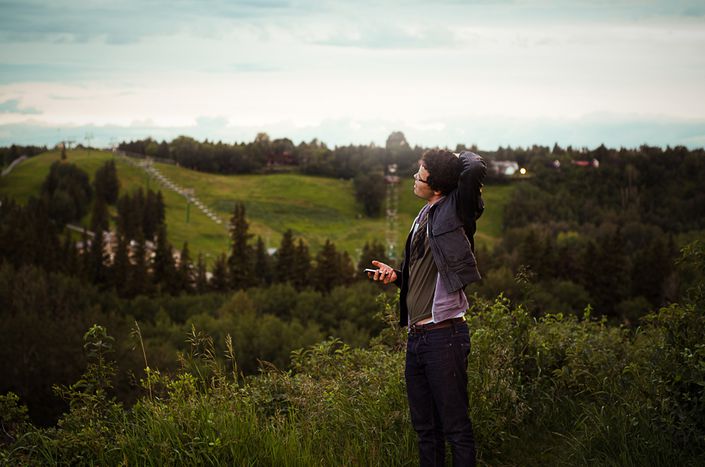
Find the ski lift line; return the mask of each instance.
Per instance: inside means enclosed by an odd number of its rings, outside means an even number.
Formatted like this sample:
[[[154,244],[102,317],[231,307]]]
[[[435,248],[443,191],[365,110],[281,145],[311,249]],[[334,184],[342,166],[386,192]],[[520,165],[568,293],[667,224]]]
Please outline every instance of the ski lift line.
[[[139,162],[131,160],[129,156],[122,151],[114,151],[119,155],[129,164],[144,170],[150,175],[154,176],[163,186],[170,189],[180,195],[185,197],[187,202],[195,204],[199,210],[203,212],[206,216],[217,224],[222,226],[222,220],[209,210],[205,206],[195,195],[193,189],[182,188],[170,180],[155,167],[153,165],[151,159],[144,159],[139,161]]]

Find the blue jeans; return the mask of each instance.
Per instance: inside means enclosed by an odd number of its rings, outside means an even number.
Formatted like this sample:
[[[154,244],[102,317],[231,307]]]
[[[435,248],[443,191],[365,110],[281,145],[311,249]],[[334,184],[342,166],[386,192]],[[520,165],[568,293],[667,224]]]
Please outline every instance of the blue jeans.
[[[449,327],[409,334],[406,355],[405,377],[412,424],[418,436],[420,459],[421,466],[443,466],[445,461],[445,440],[450,443],[454,466],[475,466],[475,446],[472,425],[468,415],[467,374],[467,359],[470,348],[470,339],[467,324],[459,321]]]

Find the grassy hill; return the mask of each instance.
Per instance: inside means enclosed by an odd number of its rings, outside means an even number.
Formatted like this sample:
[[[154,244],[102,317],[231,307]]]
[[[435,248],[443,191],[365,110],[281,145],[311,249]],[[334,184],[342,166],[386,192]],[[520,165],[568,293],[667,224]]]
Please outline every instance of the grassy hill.
[[[352,181],[286,173],[267,175],[241,175],[231,176],[202,173],[167,164],[154,163],[157,169],[180,187],[195,189],[195,196],[225,221],[229,219],[235,202],[245,202],[251,233],[262,236],[268,247],[277,247],[284,231],[291,228],[296,237],[303,237],[315,254],[327,238],[356,259],[365,241],[377,240],[385,242],[386,218],[371,219],[364,217],[361,205],[355,201]],[[184,197],[161,185],[144,171],[107,151],[70,150],[68,154],[68,161],[82,168],[92,178],[96,170],[107,160],[115,159],[122,192],[135,190],[139,187],[162,191],[166,205],[166,219],[170,240],[175,248],[180,248],[184,241],[188,241],[192,255],[202,252],[209,260],[228,249],[228,236],[225,224],[218,225],[192,204],[189,208],[189,218],[187,223],[187,203]],[[0,196],[9,196],[23,203],[32,195],[36,196],[51,164],[60,158],[58,151],[52,151],[23,161],[8,175],[0,179]],[[487,186],[483,192],[488,208],[479,224],[477,238],[478,243],[491,246],[501,234],[502,211],[511,191],[512,186]],[[398,245],[402,246],[410,225],[422,202],[412,194],[412,179],[399,185]],[[87,218],[82,222],[87,225]]]

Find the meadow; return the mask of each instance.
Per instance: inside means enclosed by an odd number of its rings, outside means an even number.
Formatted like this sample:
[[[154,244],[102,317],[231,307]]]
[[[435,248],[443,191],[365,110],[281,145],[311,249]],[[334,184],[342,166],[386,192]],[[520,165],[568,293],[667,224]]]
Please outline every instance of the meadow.
[[[159,184],[158,180],[109,151],[79,149],[68,151],[67,160],[87,172],[91,179],[98,168],[108,160],[115,159],[122,193],[130,192],[139,188],[161,190],[166,204],[166,221],[170,243],[177,249],[187,240],[192,254],[203,253],[208,262],[229,248],[229,238],[226,226],[236,202],[245,203],[251,234],[262,237],[267,247],[278,248],[283,232],[288,229],[306,241],[315,254],[328,238],[341,250],[346,250],[354,259],[358,258],[364,242],[376,240],[385,243],[387,222],[385,217],[369,218],[364,216],[362,206],[355,199],[352,181],[289,173],[280,173],[261,175],[219,175],[199,172],[168,164],[155,163],[154,167],[179,187],[193,189],[196,197],[220,217],[224,222],[220,226],[193,205],[187,207],[187,201],[183,196]],[[28,159],[20,164],[8,175],[0,179],[0,196],[7,196],[23,203],[31,196],[38,196],[42,182],[48,173],[50,165],[61,157],[58,151],[51,151]],[[478,225],[477,243],[490,248],[500,239],[503,208],[513,189],[513,185],[493,185],[485,187],[483,193],[488,209]],[[412,179],[401,183],[398,188],[397,246],[401,249],[410,225],[421,205],[411,190]],[[87,215],[81,222],[88,226],[89,219]]]

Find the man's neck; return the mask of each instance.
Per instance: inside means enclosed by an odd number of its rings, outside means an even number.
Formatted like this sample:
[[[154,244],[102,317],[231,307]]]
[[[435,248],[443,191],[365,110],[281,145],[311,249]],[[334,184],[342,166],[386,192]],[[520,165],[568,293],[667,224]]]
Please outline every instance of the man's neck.
[[[434,194],[432,197],[427,200],[427,204],[429,205],[433,205],[434,204],[444,197],[444,196],[440,194],[436,195]]]

